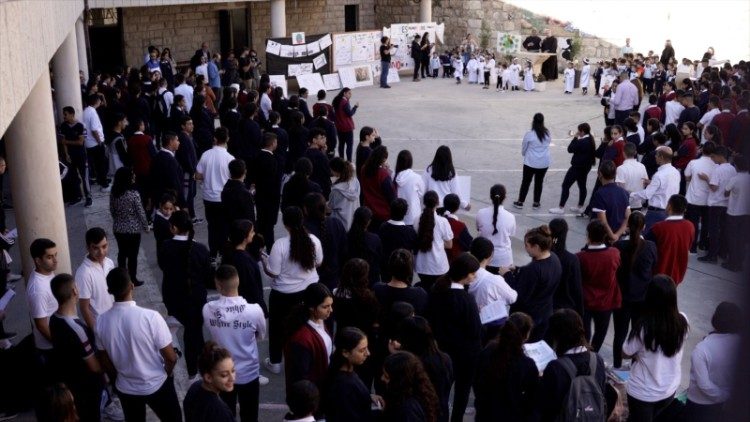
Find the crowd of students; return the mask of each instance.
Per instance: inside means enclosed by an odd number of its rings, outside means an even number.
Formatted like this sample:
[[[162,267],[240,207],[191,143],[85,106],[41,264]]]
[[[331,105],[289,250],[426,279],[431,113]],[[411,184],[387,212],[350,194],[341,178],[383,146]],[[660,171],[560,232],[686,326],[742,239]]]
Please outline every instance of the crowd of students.
[[[646,421],[680,409],[674,398],[681,381],[680,363],[689,320],[677,309],[677,287],[684,279],[690,250],[707,249],[706,262],[726,257],[725,267],[737,271],[746,255],[742,229],[750,223],[748,170],[744,154],[748,98],[746,90],[703,127],[706,136],[698,149],[694,121],[706,115],[690,111],[689,93],[680,94],[687,106],[679,115],[681,132],[668,123],[663,129],[656,110],[647,111],[647,136],[639,135],[638,103],[625,103],[630,77],[626,71],[611,97],[615,118],[598,148],[587,124],[581,124],[568,150],[573,156],[556,214],[562,214],[573,182],[581,192],[575,212],[589,215],[586,244],[575,254],[566,250],[567,224],[561,217],[527,231],[522,238],[531,263],[514,267],[510,238],[516,235],[515,215],[505,210],[506,188],[498,183],[489,189],[490,206],[479,210],[474,231],[455,213],[472,208],[460,191],[450,147],[441,145],[421,176],[414,170],[411,151],[401,150],[391,171],[387,147],[374,127],[361,127],[355,150],[352,91],[344,87],[329,105],[323,90],[309,107],[305,90],[288,98],[262,74],[256,91],[235,83],[214,91],[194,68],[175,73],[172,86],[162,67],[147,65],[128,74],[95,76],[84,92],[87,106],[79,123],[72,108],[64,106],[60,134],[60,160],[71,169],[62,180],[69,203],[90,202],[89,169],[110,199],[114,236],[118,246],[117,268],[109,257],[107,232],[98,226],[85,233],[87,255],[74,275],[56,274],[56,244],[50,239],[35,239],[29,251],[36,267],[26,284],[39,387],[38,416],[45,419],[45,397],[54,397],[53,412],[75,414],[81,420],[100,420],[102,403],[120,403],[126,420],[144,421],[148,405],[161,420],[258,420],[259,387],[269,382],[259,369],[284,375],[290,420],[348,420],[462,421],[473,389],[476,420],[569,420],[576,411],[587,412],[592,420],[603,420],[614,410],[617,394],[605,381],[607,363],[599,353],[612,317],[615,329],[612,365],[631,370],[627,393],[631,420]],[[719,304],[712,321],[715,331],[694,350],[686,415],[691,420],[715,420],[729,396],[741,317],[736,304]],[[133,301],[142,231],[154,231],[163,300],[168,314],[184,326],[182,350],[191,384],[181,408],[171,375],[179,355],[164,317]],[[522,143],[523,179],[515,208],[521,208],[534,179],[533,207],[539,209],[544,176],[549,165],[550,135],[539,112]],[[195,241],[194,225],[202,223],[193,203],[200,182],[209,244]],[[557,358],[545,364],[528,358],[524,351],[547,343]],[[599,159],[598,179],[586,208],[586,175]],[[729,78],[735,86],[746,87],[744,63]],[[268,336],[269,357],[260,363],[258,341]],[[196,52],[195,68],[207,63],[210,53],[205,47]],[[722,142],[722,128],[739,137],[736,143]],[[267,303],[261,271],[272,279]],[[279,214],[286,235],[273,237]],[[738,113],[727,122],[717,118],[730,112],[733,103]],[[217,289],[220,298],[208,302],[209,289]],[[709,111],[719,100],[709,95]]]

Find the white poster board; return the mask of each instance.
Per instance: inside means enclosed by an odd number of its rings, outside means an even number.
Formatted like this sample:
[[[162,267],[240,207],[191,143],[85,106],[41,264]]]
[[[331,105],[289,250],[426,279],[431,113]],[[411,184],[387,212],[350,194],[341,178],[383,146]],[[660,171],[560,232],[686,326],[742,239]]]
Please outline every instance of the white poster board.
[[[394,24],[389,28],[384,28],[382,32],[390,34],[391,44],[399,46],[393,50],[391,59],[392,67],[398,70],[409,69],[414,69],[414,63],[411,57],[411,44],[417,34],[421,36],[426,32],[428,32],[430,43],[443,42],[444,28],[444,24],[437,25],[435,22],[428,23],[416,23]]]
[[[340,90],[342,87],[340,78],[338,73],[329,74],[323,75],[323,80],[326,91],[336,90]]]
[[[364,65],[344,67],[338,69],[342,87],[354,88],[366,86],[371,86],[373,83],[373,76],[371,64],[362,64]]]
[[[367,31],[340,33],[333,34],[332,38],[333,46],[333,57],[332,70],[336,71],[339,67],[363,64],[380,60],[379,48],[381,44],[382,31]]]
[[[284,97],[287,97],[288,95],[287,87],[287,83],[285,75],[269,75],[269,77],[270,83],[272,87],[282,87],[283,91]]]
[[[301,74],[296,77],[298,84],[300,88],[307,88],[310,94],[316,93],[320,90],[325,90],[326,88],[320,73],[312,73],[308,74]]]
[[[396,69],[391,63],[391,67],[386,82],[387,84],[396,83],[400,82],[400,78],[398,73],[398,69]],[[371,63],[371,66],[373,74],[373,80],[378,83],[379,83],[381,72],[381,61]]]

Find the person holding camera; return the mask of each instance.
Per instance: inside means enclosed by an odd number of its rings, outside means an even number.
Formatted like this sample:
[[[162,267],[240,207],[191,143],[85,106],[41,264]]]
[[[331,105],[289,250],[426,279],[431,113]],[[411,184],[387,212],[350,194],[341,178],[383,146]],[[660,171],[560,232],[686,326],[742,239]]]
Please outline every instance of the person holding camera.
[[[391,58],[391,49],[399,47],[396,45],[391,45],[389,37],[384,36],[381,39],[380,55],[381,59],[380,88],[392,88],[388,85],[387,81],[390,68]]]

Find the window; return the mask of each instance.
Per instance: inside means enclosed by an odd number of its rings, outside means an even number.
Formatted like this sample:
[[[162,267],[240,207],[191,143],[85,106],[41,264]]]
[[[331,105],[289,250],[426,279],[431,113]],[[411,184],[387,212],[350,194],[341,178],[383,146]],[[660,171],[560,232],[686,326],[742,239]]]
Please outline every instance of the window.
[[[359,24],[358,20],[359,12],[358,14],[359,5],[345,5],[345,32],[350,32],[359,30]]]

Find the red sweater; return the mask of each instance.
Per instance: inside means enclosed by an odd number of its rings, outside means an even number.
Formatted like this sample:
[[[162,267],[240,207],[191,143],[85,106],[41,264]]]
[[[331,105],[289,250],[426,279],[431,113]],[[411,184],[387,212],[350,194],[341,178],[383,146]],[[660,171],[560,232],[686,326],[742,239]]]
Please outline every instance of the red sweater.
[[[294,382],[302,380],[308,380],[312,382],[321,390],[328,370],[329,358],[325,344],[320,336],[309,324],[305,323],[301,328],[296,331],[288,341],[284,349],[285,373],[287,391]]]
[[[584,309],[592,311],[608,311],[620,308],[621,304],[621,292],[617,280],[617,271],[621,261],[619,249],[612,247],[606,247],[602,249],[591,249],[585,248],[576,254],[579,260],[581,269],[581,277],[584,296]]]
[[[658,120],[661,121],[662,111],[662,109],[655,105],[648,107],[644,112],[644,122],[645,122],[649,121],[647,120],[653,118]]]
[[[695,233],[694,225],[689,221],[684,219],[674,219],[661,221],[653,226],[648,234],[648,238],[656,243],[657,247],[657,264],[655,270],[655,274],[665,274],[670,276],[674,280],[675,284],[679,284],[683,281],[687,268],[689,252]]]
[[[151,137],[149,135],[141,134],[134,134],[127,140],[128,152],[133,162],[133,167],[134,173],[138,176],[147,176],[150,172],[152,159],[151,152],[152,148],[153,150]]]
[[[360,179],[361,189],[363,196],[363,205],[369,207],[373,213],[373,217],[377,220],[382,221],[387,221],[390,217],[390,203],[395,197],[393,186],[389,171],[381,167],[373,178],[365,176],[363,167]]]
[[[731,127],[736,117],[734,113],[726,113],[722,111],[713,118],[711,124],[717,126],[722,135],[722,139],[724,142],[724,146],[728,146],[728,141],[730,138],[730,133]]]

